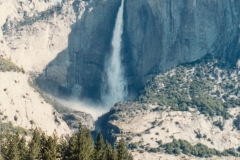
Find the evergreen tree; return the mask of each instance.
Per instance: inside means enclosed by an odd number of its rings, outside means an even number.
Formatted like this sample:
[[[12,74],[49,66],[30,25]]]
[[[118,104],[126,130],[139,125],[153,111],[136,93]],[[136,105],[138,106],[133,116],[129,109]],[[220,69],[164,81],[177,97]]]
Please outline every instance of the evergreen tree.
[[[36,128],[33,133],[31,141],[28,144],[29,151],[28,154],[28,159],[31,160],[35,160],[39,158],[40,157],[41,147],[41,143],[40,139],[41,135],[40,131]]]
[[[129,153],[128,156],[127,160],[134,160],[132,153]]]
[[[18,160],[20,159],[20,155],[18,146],[20,139],[19,135],[17,132],[16,134],[11,136],[12,137],[10,141],[8,147],[7,145],[8,149],[6,160]]]
[[[26,140],[24,136],[22,136],[20,140],[18,145],[19,151],[20,160],[26,160],[27,158],[27,153]]]
[[[41,139],[41,151],[42,149],[41,153],[42,153],[41,155],[42,159],[47,160],[55,160],[57,157],[57,143],[58,139],[57,135],[56,130],[55,130],[52,136],[50,136],[46,137],[44,133],[42,134]]]
[[[12,136],[8,130],[5,134],[4,132],[3,135],[1,137],[1,144],[0,142],[1,148],[1,154],[3,158],[7,160],[8,158],[9,149],[10,143],[12,139]]]
[[[58,159],[63,160],[134,160],[130,152],[129,154],[126,148],[125,142],[123,138],[119,141],[117,150],[112,148],[110,144],[106,142],[104,143],[101,133],[98,134],[97,140],[95,146],[94,145],[90,130],[86,129],[80,123],[79,127],[79,131],[77,134],[73,134],[68,142],[63,136],[59,139],[55,130],[52,136],[48,136],[41,132],[36,128],[33,132],[31,140],[29,142],[27,147],[25,137],[20,137],[18,133],[12,134],[8,133],[4,133],[4,136],[0,134],[1,142],[1,155],[4,160],[54,160]]]
[[[113,152],[111,145],[107,142],[105,142],[105,147],[104,148],[105,150],[106,160],[112,160],[112,156]],[[116,157],[117,157],[117,156],[116,155]]]
[[[105,144],[101,133],[98,133],[97,140],[96,145],[95,143],[95,148],[94,159],[97,160],[106,160]]]
[[[126,160],[128,157],[128,151],[127,151],[125,142],[123,138],[122,137],[119,141],[118,146],[118,151],[117,149],[118,155],[118,160]]]
[[[46,149],[46,144],[47,146],[46,142],[47,144],[47,139],[48,139],[46,134],[44,133],[46,132],[42,132],[40,136],[40,155],[41,159],[42,159],[46,158],[44,156]]]
[[[73,135],[70,137],[69,144],[67,152],[67,156],[69,160],[89,160],[93,159],[94,147],[93,140],[91,134],[89,130],[85,128],[84,128],[80,123],[79,128],[77,135]]]
[[[56,160],[57,156],[57,143],[56,139],[55,139],[51,136],[49,136],[45,144],[43,154],[42,156],[44,160]]]
[[[94,145],[93,140],[91,135],[90,130],[83,128],[83,127],[80,122],[79,129],[79,131],[77,135],[77,152],[76,150],[77,156],[77,160],[89,160],[93,158],[92,155],[93,157],[94,149]]]
[[[65,158],[71,160],[76,160],[77,158],[77,152],[76,154],[77,148],[77,137],[74,133],[70,138],[69,140],[68,147],[66,153]]]
[[[67,159],[67,155],[68,143],[64,136],[61,136],[59,140],[59,142],[57,146],[57,148],[58,156],[57,154],[58,159],[63,160]]]
[[[112,152],[111,159],[109,160],[118,160],[118,152],[115,147]]]

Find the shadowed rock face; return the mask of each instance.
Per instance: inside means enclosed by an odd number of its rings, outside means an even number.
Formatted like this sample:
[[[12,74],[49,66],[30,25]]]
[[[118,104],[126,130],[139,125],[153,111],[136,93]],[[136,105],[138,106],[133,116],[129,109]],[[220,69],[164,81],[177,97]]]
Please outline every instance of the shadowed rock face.
[[[220,58],[222,62],[228,65],[235,65],[239,57],[239,42],[240,4],[239,0],[200,0],[202,1],[192,0],[125,0],[124,22],[123,45],[122,53],[126,76],[128,80],[130,91],[139,90],[150,74],[164,71],[180,64],[197,60],[209,53],[216,57]],[[68,48],[71,64],[68,70],[68,84],[69,90],[76,85],[82,86],[82,96],[94,99],[100,99],[101,84],[104,67],[105,57],[109,55],[111,51],[111,41],[114,24],[116,16],[121,0],[105,0],[107,1],[93,2],[80,20],[72,26],[72,31],[69,37],[69,44]]]
[[[81,19],[72,26],[72,31],[69,37],[69,46],[68,46],[71,64],[68,71],[68,87],[72,88],[74,86],[79,84],[82,88],[82,95],[95,99],[99,99],[101,90],[101,86],[102,76],[104,69],[105,56],[109,55],[111,50],[111,42],[112,34],[117,13],[121,0],[111,0],[107,1],[97,1],[92,3]]]

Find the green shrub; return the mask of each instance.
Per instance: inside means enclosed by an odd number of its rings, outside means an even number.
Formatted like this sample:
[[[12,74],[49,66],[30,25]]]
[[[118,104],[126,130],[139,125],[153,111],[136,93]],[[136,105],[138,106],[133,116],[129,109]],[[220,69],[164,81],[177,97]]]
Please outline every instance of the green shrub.
[[[24,73],[26,72],[22,69],[24,68],[20,68],[14,64],[14,63],[7,59],[5,59],[0,57],[0,72],[9,72],[11,71],[16,72],[20,72]]]
[[[146,134],[150,134],[151,132],[148,130],[147,129],[144,133]]]
[[[128,146],[129,149],[133,150],[138,148],[138,144],[136,143],[130,143]]]
[[[194,146],[185,140],[179,140],[173,139],[173,141],[164,145],[163,146],[166,153],[171,154],[179,155],[182,151],[183,154],[189,155],[193,155],[197,157],[205,157],[205,158],[213,156],[213,155],[218,156],[227,156],[231,155],[233,156],[237,156],[237,154],[234,148],[231,148],[226,150],[222,152],[218,151],[218,150],[207,147],[207,146],[200,143],[198,143]]]
[[[148,151],[155,153],[159,152],[158,151],[158,149],[156,148],[150,148],[150,150]]]
[[[201,114],[204,114],[208,116],[221,116],[225,118],[225,119],[229,119],[231,116],[227,111],[228,108],[232,108],[240,105],[240,98],[229,98],[231,94],[238,95],[238,89],[234,88],[234,83],[230,80],[224,81],[219,84],[216,81],[209,78],[211,73],[211,77],[217,76],[219,75],[214,75],[214,67],[217,67],[217,61],[213,59],[203,60],[186,65],[177,67],[173,70],[164,74],[160,74],[153,79],[147,83],[144,90],[143,90],[138,98],[139,102],[144,103],[148,103],[157,104],[160,106],[151,110],[158,111],[163,108],[162,106],[166,106],[170,108],[175,111],[188,111],[189,107],[193,107],[199,110]],[[185,76],[190,68],[195,70],[190,75],[190,79]],[[216,91],[213,90],[216,85],[219,89]],[[228,74],[223,71],[222,75],[223,74]],[[224,90],[224,92],[220,92],[220,90]],[[224,98],[225,102],[222,101]]]
[[[238,152],[237,154],[236,151],[234,148],[230,148],[228,149],[227,149],[223,151],[223,155],[226,155],[227,152],[227,155],[238,156]]]
[[[126,141],[131,141],[132,139],[132,137],[128,137],[127,136]]]
[[[224,127],[222,122],[218,120],[218,121],[213,122],[213,125],[217,126],[217,128],[218,126],[220,130],[223,131],[223,127]]]
[[[157,141],[156,140],[156,144],[157,142],[160,147],[162,144],[162,140]]]
[[[233,120],[234,126],[238,129],[236,130],[240,130],[240,115],[238,115],[234,121]]]
[[[16,126],[13,126],[13,124],[11,122],[5,123],[0,122],[1,130],[3,133],[4,134],[8,132],[12,133],[16,133],[17,132],[22,135],[30,135],[31,133],[32,132],[24,128]]]

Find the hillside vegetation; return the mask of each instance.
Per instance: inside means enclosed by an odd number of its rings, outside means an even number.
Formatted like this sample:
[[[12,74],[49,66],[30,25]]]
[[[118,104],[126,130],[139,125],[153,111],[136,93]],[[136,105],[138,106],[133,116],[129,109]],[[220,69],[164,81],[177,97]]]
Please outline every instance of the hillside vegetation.
[[[212,116],[222,116],[226,119],[232,116],[226,111],[230,108],[234,108],[240,106],[240,80],[239,82],[240,75],[237,70],[226,70],[219,68],[217,60],[210,59],[206,59],[201,62],[197,62],[177,67],[168,72],[164,74],[159,75],[151,81],[149,83],[145,88],[139,98],[139,102],[146,103],[157,104],[160,106],[170,106],[172,110],[177,111],[187,111],[191,108],[195,108],[199,110],[202,114]]]
[[[240,149],[239,135],[240,109],[240,80],[240,72],[235,68],[230,69],[223,68],[216,59],[206,58],[193,63],[183,65],[176,67],[165,73],[159,74],[149,81],[145,88],[135,101],[119,102],[112,108],[109,114],[105,117],[109,123],[105,126],[106,136],[110,130],[114,130],[111,137],[125,137],[129,148],[137,155],[149,153],[150,154],[167,154],[178,155],[183,154],[196,157],[205,158],[216,156],[238,156]]]
[[[24,73],[26,72],[22,69],[24,68],[20,68],[17,66],[12,62],[10,61],[12,60],[5,59],[0,57],[0,72],[8,72],[12,71],[15,72],[20,72]]]
[[[0,134],[1,148],[0,159],[9,160],[34,160],[38,159],[51,160],[59,159],[66,160],[133,160],[132,154],[127,151],[126,146],[124,139],[120,139],[116,146],[117,148],[111,146],[108,142],[104,142],[102,135],[99,132],[96,143],[95,145],[90,131],[80,124],[78,129],[78,133],[74,134],[67,138],[68,137],[61,136],[60,139],[57,135],[56,130],[52,136],[47,136],[45,133],[38,129],[33,130],[30,141],[26,143],[26,136],[19,134],[18,130],[11,132],[4,132]]]

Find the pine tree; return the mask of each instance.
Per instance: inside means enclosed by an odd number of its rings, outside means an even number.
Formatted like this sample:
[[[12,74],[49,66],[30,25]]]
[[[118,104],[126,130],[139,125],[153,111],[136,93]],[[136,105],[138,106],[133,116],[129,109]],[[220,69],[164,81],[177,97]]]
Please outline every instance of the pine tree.
[[[53,136],[49,136],[45,144],[43,155],[44,156],[42,156],[44,160],[56,160],[57,156],[57,144],[55,139],[53,138],[51,137]]]
[[[76,154],[77,150],[77,137],[74,133],[70,138],[69,140],[68,147],[66,153],[65,158],[71,160],[76,160],[77,158],[77,152]]]
[[[46,158],[44,156],[46,148],[47,139],[48,139],[46,134],[44,133],[46,132],[42,132],[40,136],[40,155],[41,159],[42,159]]]
[[[77,135],[73,135],[70,137],[69,144],[67,152],[67,156],[69,160],[89,160],[93,159],[94,147],[93,140],[91,134],[89,130],[85,128],[84,128],[80,123],[79,128]]]
[[[67,160],[133,160],[132,154],[127,151],[126,145],[124,140],[122,137],[118,143],[117,149],[112,149],[111,145],[107,142],[104,143],[101,133],[98,134],[97,141],[94,147],[93,141],[90,130],[86,129],[80,123],[79,127],[79,131],[77,134],[73,134],[68,141],[62,136],[59,140],[56,132],[56,130],[52,136],[48,136],[41,132],[37,128],[33,131],[32,138],[26,147],[26,141],[24,137],[20,137],[18,133],[14,134],[4,133],[4,136],[0,134],[1,142],[1,155],[4,160],[36,160],[40,159],[47,160],[54,160],[58,159]]]
[[[67,159],[67,152],[68,146],[68,142],[63,135],[62,135],[59,140],[59,142],[57,146],[57,150],[58,154],[57,157],[58,159],[63,160]]]
[[[21,136],[23,137],[21,138],[18,145],[19,151],[20,160],[26,160],[27,159],[26,155],[27,157],[27,152],[26,141],[25,137]]]
[[[19,135],[17,132],[14,136],[13,134],[12,137],[8,146],[6,147],[8,147],[8,151],[6,160],[18,160],[20,159],[20,155],[18,146],[20,139]]]
[[[44,134],[42,134],[41,139],[41,146],[42,150],[41,153],[42,153],[41,155],[42,159],[47,160],[56,160],[57,156],[57,143],[58,139],[57,135],[56,130],[55,130],[52,136],[48,136],[47,138]]]
[[[109,160],[118,160],[118,152],[115,147],[112,152],[111,159]]]
[[[128,156],[128,151],[127,151],[125,142],[123,138],[122,137],[119,141],[118,146],[118,151],[117,149],[118,155],[118,160],[126,160]]]
[[[98,133],[97,140],[96,145],[95,143],[95,148],[94,159],[97,160],[106,160],[106,158],[105,145],[103,139],[103,138],[101,133]]]
[[[134,160],[132,153],[129,153],[128,156],[127,160]]]
[[[39,158],[40,157],[41,147],[41,143],[40,139],[41,135],[40,131],[36,128],[33,133],[32,138],[28,145],[29,150],[28,155],[28,159],[31,160],[35,160]]]
[[[76,150],[77,156],[77,160],[89,160],[93,158],[94,146],[92,137],[90,131],[82,126],[80,122],[79,129],[79,131],[77,135],[77,152]]]
[[[104,148],[105,150],[106,160],[112,160],[112,155],[113,151],[111,146],[106,140]],[[116,157],[117,157],[117,156],[116,155]]]
[[[11,135],[9,131],[6,131],[8,132],[2,134],[1,139],[1,144],[0,142],[1,148],[1,154],[3,158],[7,160],[8,158],[9,146],[12,139],[12,133]]]

